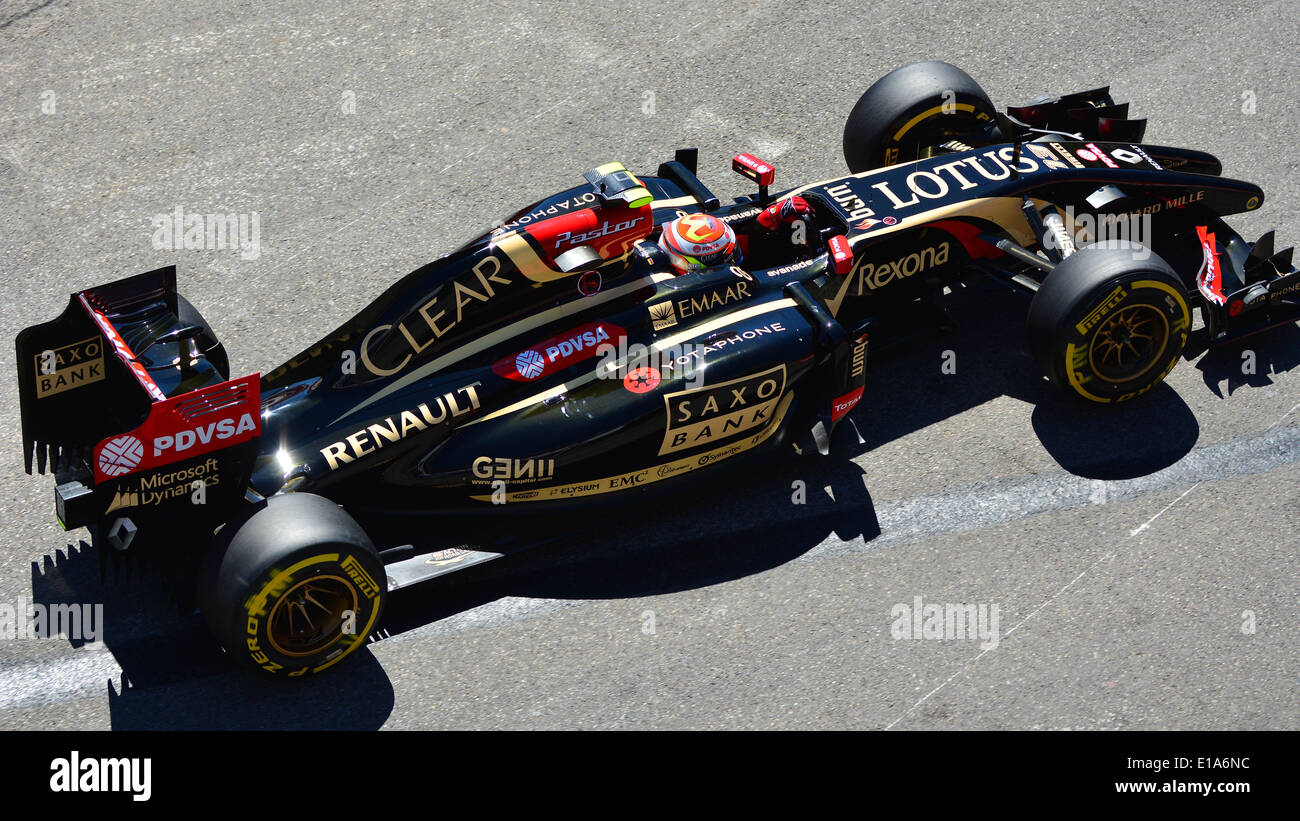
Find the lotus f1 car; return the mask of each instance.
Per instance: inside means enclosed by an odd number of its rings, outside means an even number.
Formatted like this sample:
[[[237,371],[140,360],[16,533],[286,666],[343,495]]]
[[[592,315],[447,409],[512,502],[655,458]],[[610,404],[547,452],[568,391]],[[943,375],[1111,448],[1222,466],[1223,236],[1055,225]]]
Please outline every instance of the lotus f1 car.
[[[54,470],[57,515],[66,528],[88,527],[101,553],[194,555],[198,605],[222,646],[238,660],[280,678],[320,673],[350,654],[371,634],[392,591],[505,554],[510,546],[452,541],[438,521],[474,515],[563,510],[700,480],[700,475],[784,446],[826,453],[834,430],[867,389],[867,346],[887,342],[918,306],[942,300],[945,289],[975,275],[992,276],[1031,294],[1026,343],[1049,380],[1082,400],[1107,404],[1134,399],[1162,381],[1183,352],[1198,307],[1212,344],[1300,318],[1300,275],[1269,235],[1248,243],[1221,218],[1262,206],[1260,187],[1220,176],[1221,163],[1205,152],[1142,143],[1144,126],[1101,87],[998,111],[971,77],[944,62],[901,67],[870,86],[850,113],[843,137],[849,175],[773,193],[774,168],[751,154],[736,157],[732,166],[758,189],[725,205],[696,175],[697,153],[684,148],[651,175],[635,176],[615,162],[594,169],[577,185],[525,207],[488,233],[407,275],[329,335],[269,373],[231,379],[224,349],[206,320],[178,293],[173,266],[75,293],[61,316],[17,336],[26,469]],[[678,276],[654,241],[665,221],[702,211],[733,226],[744,254],[741,263]],[[809,213],[770,232],[755,219],[765,207],[793,194],[807,201]],[[1136,219],[1150,227],[1139,243],[1102,230]]]

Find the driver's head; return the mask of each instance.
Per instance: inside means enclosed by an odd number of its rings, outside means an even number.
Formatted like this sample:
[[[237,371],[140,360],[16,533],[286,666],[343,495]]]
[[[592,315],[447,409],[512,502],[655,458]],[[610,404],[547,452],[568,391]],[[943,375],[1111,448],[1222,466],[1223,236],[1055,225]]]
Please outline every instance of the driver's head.
[[[664,225],[659,244],[680,274],[703,270],[712,266],[739,263],[741,256],[733,229],[723,221],[711,215],[698,213],[679,217]]]

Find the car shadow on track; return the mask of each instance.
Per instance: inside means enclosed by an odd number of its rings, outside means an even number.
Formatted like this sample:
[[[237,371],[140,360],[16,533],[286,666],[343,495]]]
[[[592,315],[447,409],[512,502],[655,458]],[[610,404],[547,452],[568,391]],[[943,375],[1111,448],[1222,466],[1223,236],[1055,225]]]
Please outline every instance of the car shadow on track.
[[[572,600],[640,598],[702,588],[771,570],[798,558],[830,537],[869,543],[881,533],[862,469],[846,460],[795,460],[682,497],[607,509],[584,537],[478,567],[412,588],[391,599],[384,619],[385,632],[396,636],[509,597]],[[798,507],[798,515],[786,514]]]
[[[103,602],[100,641],[124,671],[118,679],[105,681],[112,729],[139,730],[248,729],[374,729],[382,725],[393,709],[394,697],[391,685],[371,653],[364,653],[334,676],[299,682],[268,681],[232,668],[198,617],[179,613],[167,579],[153,566],[114,567],[110,559],[102,565],[97,549],[82,541],[32,565],[33,603],[48,606],[86,602]]]
[[[960,324],[951,334],[923,336],[888,351],[873,350],[867,395],[837,432],[831,455],[755,460],[682,483],[593,514],[581,535],[419,585],[391,598],[382,623],[383,636],[398,636],[507,597],[590,599],[641,597],[699,588],[760,573],[796,559],[831,537],[868,544],[881,533],[865,472],[855,461],[879,446],[1006,395],[1034,405],[1032,427],[1043,447],[1067,471],[1087,478],[1118,479],[1150,474],[1177,462],[1194,446],[1200,432],[1196,419],[1177,392],[1163,384],[1137,400],[1117,406],[1092,406],[1065,395],[1043,379],[1024,345],[1025,298],[1009,290],[977,284],[951,294],[950,307]],[[124,671],[124,681],[105,682],[115,729],[284,728],[372,729],[385,723],[394,706],[393,685],[368,649],[322,679],[293,683],[265,681],[229,667],[197,617],[177,614],[169,596],[155,583],[137,581],[98,588],[99,560],[91,548],[73,548],[33,572],[34,599],[48,603],[105,599],[105,643]],[[1259,374],[1287,371],[1300,362],[1300,330],[1290,326],[1260,337],[1255,347]],[[1240,373],[1240,351],[1208,353],[1198,364],[1211,388]],[[572,531],[573,519],[557,517],[555,526]],[[1266,376],[1243,384],[1267,384]]]
[[[1151,474],[1178,462],[1195,446],[1201,430],[1195,416],[1175,390],[1161,383],[1143,397],[1122,405],[1087,405],[1056,392],[1038,402],[1032,415],[1033,428],[1043,446],[1060,465],[1072,474],[1091,479],[1113,480],[1128,479]]]
[[[1021,293],[980,283],[955,291],[948,300],[960,325],[953,334],[915,345],[878,363],[871,374],[867,397],[854,412],[866,439],[864,452],[1006,395],[1035,406],[1030,422],[1041,444],[1062,468],[1077,476],[1096,479],[1124,479],[1153,473],[1177,462],[1191,450],[1199,437],[1199,426],[1191,410],[1177,392],[1163,383],[1138,399],[1118,405],[1099,405],[1081,401],[1047,382],[1028,351],[1023,323],[1029,302]]]
[[[306,730],[372,730],[380,728],[392,712],[395,700],[391,682],[374,656],[363,650],[332,674],[295,682],[266,680],[242,671],[232,671],[223,657],[209,651],[220,670],[214,672],[221,677],[188,677],[176,679],[166,686],[140,684],[130,676],[139,676],[146,670],[132,663],[126,684],[110,682],[108,693],[113,730],[260,730],[283,729]],[[206,633],[198,627],[199,638],[206,638]]]
[[[1195,365],[1201,372],[1206,386],[1219,398],[1230,396],[1238,389],[1244,387],[1262,388],[1274,384],[1272,376],[1287,372],[1300,366],[1300,326],[1291,323],[1251,337],[1247,337],[1207,352]]]
[[[652,497],[605,515],[593,536],[471,569],[413,589],[393,599],[385,619],[386,630],[395,635],[509,596],[567,599],[639,597],[699,588],[769,570],[799,557],[831,537],[868,544],[881,534],[865,471],[854,460],[876,448],[999,397],[1010,396],[1034,405],[1032,428],[1045,449],[1067,471],[1086,478],[1119,479],[1154,473],[1176,462],[1189,452],[1199,437],[1199,423],[1176,391],[1163,384],[1138,400],[1116,406],[1092,406],[1063,394],[1043,378],[1024,346],[1025,299],[1014,291],[977,285],[952,293],[949,307],[960,323],[952,334],[923,336],[873,357],[866,396],[838,431],[831,457],[776,458],[685,486],[676,497]],[[942,367],[955,359],[956,369]]]

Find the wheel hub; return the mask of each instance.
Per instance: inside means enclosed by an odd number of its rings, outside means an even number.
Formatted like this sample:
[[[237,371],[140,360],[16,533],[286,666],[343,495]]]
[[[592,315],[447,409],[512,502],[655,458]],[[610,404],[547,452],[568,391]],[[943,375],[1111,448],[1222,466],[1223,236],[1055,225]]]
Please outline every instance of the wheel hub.
[[[1169,331],[1168,321],[1161,311],[1151,305],[1130,305],[1109,316],[1095,334],[1089,348],[1090,363],[1095,374],[1104,381],[1115,383],[1126,382],[1140,377],[1153,367],[1167,346]]]
[[[270,615],[269,640],[275,651],[292,656],[303,656],[318,653],[341,638],[346,611],[357,612],[358,599],[353,585],[341,576],[325,575],[312,577],[296,583],[276,603]]]

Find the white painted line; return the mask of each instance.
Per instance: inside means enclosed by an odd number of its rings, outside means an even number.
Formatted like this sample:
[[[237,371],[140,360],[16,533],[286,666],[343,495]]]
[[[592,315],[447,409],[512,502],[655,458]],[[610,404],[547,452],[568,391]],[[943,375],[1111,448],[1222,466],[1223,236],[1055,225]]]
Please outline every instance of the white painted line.
[[[1275,427],[1280,424],[1292,413],[1299,409],[1300,409],[1300,404],[1297,404],[1285,413],[1271,425],[1267,428],[1265,432],[1271,431]]]
[[[1054,475],[1023,477],[993,487],[983,484],[936,496],[905,499],[881,505],[876,511],[883,534],[865,545],[867,549],[918,541],[953,532],[970,532],[1043,513],[1125,501],[1182,484],[1196,476],[1195,483],[1133,534],[1139,532],[1205,482],[1271,471],[1300,459],[1300,425],[1282,431],[1196,449],[1175,465],[1140,479],[1102,482],[1104,492],[1098,491],[1098,480],[1083,480],[1062,471]],[[92,643],[52,659],[0,667],[0,711],[17,710],[106,695],[108,682],[119,680],[123,672],[113,655],[102,643]],[[531,619],[588,603],[584,600],[508,596],[370,644],[381,663],[386,645]],[[1104,554],[1045,600],[1005,633],[1007,638],[1100,564],[1114,558],[1118,549]],[[864,549],[861,538],[847,543],[832,537],[792,562]],[[891,729],[969,669],[993,648],[988,648],[964,665],[887,726]]]
[[[1239,448],[1250,451],[1252,445],[1264,445],[1264,455],[1273,457],[1267,458],[1256,467],[1267,465],[1278,467],[1277,450],[1287,450],[1287,445],[1276,442],[1273,437],[1261,435],[1250,440],[1233,442],[1211,448],[1200,449],[1187,456],[1185,460],[1194,455],[1202,456],[1206,451],[1221,451],[1227,448]],[[1015,631],[1100,564],[1112,559],[1117,555],[1119,547],[1102,556],[1083,570],[1069,582],[1042,602],[1020,621],[1006,632],[1002,638],[1009,638]],[[891,729],[913,713],[918,707],[953,681],[967,672],[995,646],[984,650],[924,696],[884,729]],[[1175,506],[1207,480],[1203,479],[1197,481],[1161,510],[1140,526],[1129,531],[1130,538],[1143,532],[1165,513]],[[1106,490],[1108,483],[1095,481],[1089,483],[1087,498],[1088,502],[1094,504],[1104,504],[1115,499]],[[1235,465],[1239,469],[1226,476],[1221,474],[1214,478],[1227,478],[1231,475],[1239,475],[1243,472],[1257,472],[1248,470],[1244,461]],[[1159,473],[1174,471],[1178,464]],[[1296,455],[1292,454],[1285,462],[1294,461]],[[1300,406],[1298,405],[1282,417],[1283,419]],[[1278,423],[1263,432],[1267,434]],[[1063,509],[1058,506],[1051,509]],[[1289,442],[1285,437],[1282,442]]]
[[[1189,488],[1176,499],[1142,525],[1130,531],[1130,537],[1135,536],[1145,530],[1162,515],[1174,506],[1199,486],[1202,482],[1198,482]]]

